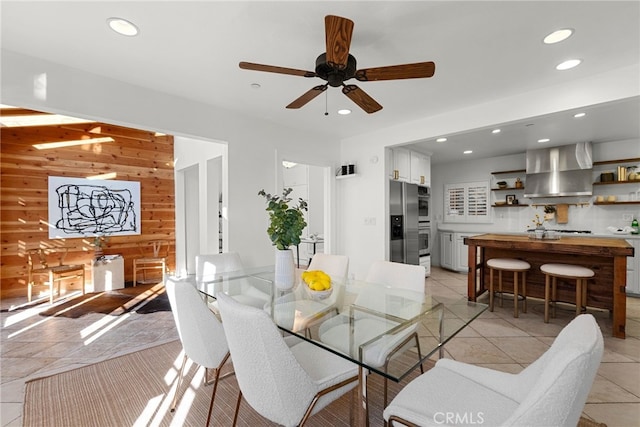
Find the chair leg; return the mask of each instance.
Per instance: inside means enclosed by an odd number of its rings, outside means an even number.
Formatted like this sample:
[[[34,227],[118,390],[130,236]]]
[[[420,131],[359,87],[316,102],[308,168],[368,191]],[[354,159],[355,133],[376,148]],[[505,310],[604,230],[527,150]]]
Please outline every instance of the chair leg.
[[[183,359],[179,373],[178,383],[175,391],[173,400],[170,409],[171,412],[174,412],[177,404],[177,399],[179,390],[181,387],[183,379],[184,371],[185,366],[188,358],[186,354],[185,354],[183,358]]]
[[[489,287],[490,285],[489,291],[490,289],[489,300],[489,309],[492,313],[494,310],[494,284],[493,286],[494,280],[494,271],[491,267],[490,270],[490,282]]]
[[[518,312],[518,299],[519,295],[518,288],[518,273],[516,270],[514,273],[514,318],[518,318],[519,313]]]
[[[498,283],[500,295],[500,307],[503,307],[503,299],[504,301],[503,295],[502,276],[502,270],[498,270]]]
[[[582,289],[582,285],[583,283],[581,279],[577,279],[576,282],[576,316],[580,315],[582,303],[582,294],[583,290]]]
[[[237,422],[238,413],[240,405],[242,398],[242,393],[243,392],[239,391],[235,412],[233,420],[232,427],[235,427]]]
[[[526,280],[526,276],[527,272],[525,271],[521,274],[523,274],[522,279],[522,283],[523,303],[523,312],[527,314],[527,297]]]
[[[556,310],[557,302],[556,304],[557,298],[557,279],[554,275],[554,277],[552,277],[552,298],[553,308],[552,315],[555,319],[556,315]]]
[[[50,304],[53,304],[54,296],[54,275],[52,271],[50,271],[49,274],[49,280],[50,300]]]
[[[221,369],[217,368],[216,370],[215,368],[215,377],[214,381],[213,388],[210,405],[207,418],[206,426],[209,426],[211,418],[212,412],[213,407],[216,394],[218,383],[219,382]]]
[[[549,316],[550,294],[550,277],[549,275],[545,275],[545,297],[544,318],[544,323],[549,323]]]

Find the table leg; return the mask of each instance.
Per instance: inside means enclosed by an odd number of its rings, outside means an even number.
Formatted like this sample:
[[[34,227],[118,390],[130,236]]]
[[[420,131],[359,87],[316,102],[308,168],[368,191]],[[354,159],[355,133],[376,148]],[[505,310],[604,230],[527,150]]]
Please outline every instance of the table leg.
[[[612,322],[612,335],[615,337],[624,339],[626,335],[625,331],[626,321],[626,257],[619,257],[614,257],[613,264],[614,275],[613,280],[613,302],[612,313],[613,317]]]
[[[477,270],[478,268],[476,264],[477,257],[476,254],[476,246],[469,243],[468,248],[468,264],[469,268],[468,273],[468,300],[475,302],[477,297],[476,292],[476,286]]]
[[[367,375],[364,368],[361,366],[359,366],[358,371],[358,386],[360,391],[359,396],[360,403],[358,406],[358,425],[365,427],[369,427],[369,418],[367,396]]]

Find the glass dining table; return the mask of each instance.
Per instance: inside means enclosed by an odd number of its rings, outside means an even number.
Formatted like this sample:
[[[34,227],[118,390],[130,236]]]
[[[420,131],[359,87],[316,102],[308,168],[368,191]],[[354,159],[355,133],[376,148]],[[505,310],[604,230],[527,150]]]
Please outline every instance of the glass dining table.
[[[400,382],[433,355],[443,356],[444,346],[448,342],[487,309],[488,305],[469,301],[464,297],[445,298],[358,280],[349,280],[344,283],[332,283],[333,298],[323,295],[324,299],[317,298],[300,279],[301,270],[297,272],[296,284],[290,289],[281,289],[275,286],[273,265],[217,274],[205,282],[197,284],[199,291],[206,297],[211,299],[211,305],[215,310],[215,298],[218,293],[223,292],[244,303],[259,307],[268,312],[275,323],[283,332],[293,335],[357,364],[359,368],[359,388],[358,425],[368,425],[367,388],[366,384],[368,372],[373,372],[395,382]],[[417,334],[419,345],[414,345],[407,337]],[[395,346],[399,348],[390,351]]]

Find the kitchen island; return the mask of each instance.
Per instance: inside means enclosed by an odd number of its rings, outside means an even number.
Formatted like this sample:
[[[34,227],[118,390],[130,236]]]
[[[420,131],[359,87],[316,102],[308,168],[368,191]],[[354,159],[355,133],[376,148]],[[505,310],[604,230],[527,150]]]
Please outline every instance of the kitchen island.
[[[489,281],[489,269],[485,267],[488,260],[494,258],[515,258],[525,260],[531,264],[531,268],[527,275],[527,296],[544,299],[545,276],[540,270],[541,265],[547,263],[565,263],[583,266],[592,269],[596,275],[588,281],[587,306],[611,310],[612,318],[612,336],[625,339],[626,307],[626,269],[627,257],[634,256],[634,247],[623,239],[613,238],[563,236],[557,240],[530,239],[527,235],[484,234],[463,239],[468,248],[468,300],[473,301],[488,289],[486,285]],[[575,302],[575,284],[558,281],[558,301],[571,303]],[[508,290],[513,288],[512,279],[505,275],[502,280]]]

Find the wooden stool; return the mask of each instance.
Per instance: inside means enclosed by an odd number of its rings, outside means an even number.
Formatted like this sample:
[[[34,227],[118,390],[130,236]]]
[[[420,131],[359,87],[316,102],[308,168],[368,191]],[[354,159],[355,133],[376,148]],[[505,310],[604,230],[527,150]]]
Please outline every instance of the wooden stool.
[[[496,258],[488,260],[487,265],[490,269],[490,303],[489,305],[490,311],[493,311],[494,305],[494,282],[493,278],[494,274],[494,270],[498,270],[498,282],[499,292],[502,292],[502,272],[505,271],[514,273],[514,288],[513,292],[514,296],[514,317],[518,318],[518,298],[519,294],[518,283],[518,273],[522,273],[522,286],[523,308],[523,312],[527,313],[526,288],[526,272],[530,269],[530,265],[528,262],[517,259],[505,258]],[[500,301],[500,306],[502,306],[502,297]]]
[[[585,267],[567,264],[543,264],[540,268],[545,275],[545,309],[544,322],[549,323],[549,307],[551,302],[553,302],[554,312],[553,314],[555,318],[555,310],[557,295],[557,278],[572,279],[576,279],[576,315],[579,315],[583,306],[586,307],[587,287],[587,279],[592,277],[596,274],[592,270]]]

